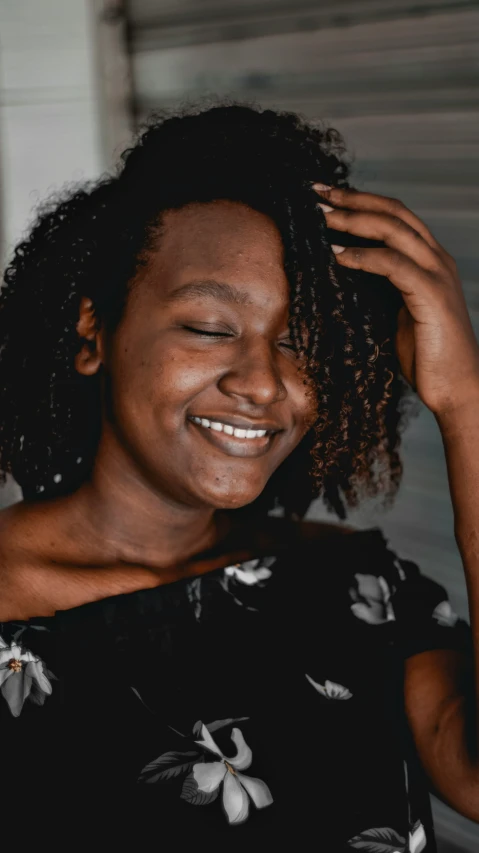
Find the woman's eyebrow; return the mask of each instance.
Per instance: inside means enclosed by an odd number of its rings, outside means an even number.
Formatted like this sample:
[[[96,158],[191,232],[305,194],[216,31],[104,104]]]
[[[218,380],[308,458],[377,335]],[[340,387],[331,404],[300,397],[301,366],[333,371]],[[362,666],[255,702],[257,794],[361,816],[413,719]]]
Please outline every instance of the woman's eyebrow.
[[[253,303],[248,294],[227,283],[209,279],[204,280],[194,280],[183,285],[165,296],[167,302],[187,301],[199,298],[210,297],[227,304],[246,305],[252,305]]]

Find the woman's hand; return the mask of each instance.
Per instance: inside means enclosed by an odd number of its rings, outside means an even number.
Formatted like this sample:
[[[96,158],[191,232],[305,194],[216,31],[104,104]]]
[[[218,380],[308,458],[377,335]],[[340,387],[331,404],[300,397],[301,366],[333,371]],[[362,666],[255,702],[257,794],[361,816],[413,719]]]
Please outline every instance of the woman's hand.
[[[346,189],[326,189],[318,184],[312,186],[325,201],[321,205],[329,228],[384,242],[385,248],[355,248],[333,247],[338,263],[349,268],[360,269],[387,277],[402,293],[404,304],[399,311],[396,350],[403,375],[416,391],[424,404],[436,415],[461,407],[475,393],[479,392],[479,347],[469,315],[455,261],[435,239],[421,220],[398,200],[369,193]]]

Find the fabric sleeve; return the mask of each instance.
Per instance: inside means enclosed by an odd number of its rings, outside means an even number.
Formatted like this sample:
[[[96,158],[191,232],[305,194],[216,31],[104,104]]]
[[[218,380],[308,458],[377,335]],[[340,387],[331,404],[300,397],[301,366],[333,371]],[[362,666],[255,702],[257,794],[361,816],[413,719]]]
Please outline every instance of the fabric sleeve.
[[[407,658],[424,651],[439,649],[450,649],[463,652],[468,656],[473,656],[472,632],[469,623],[454,612],[446,588],[422,572],[418,565],[411,560],[399,557],[396,553],[391,551],[395,573],[392,586],[391,601],[396,623],[398,643],[402,657]]]

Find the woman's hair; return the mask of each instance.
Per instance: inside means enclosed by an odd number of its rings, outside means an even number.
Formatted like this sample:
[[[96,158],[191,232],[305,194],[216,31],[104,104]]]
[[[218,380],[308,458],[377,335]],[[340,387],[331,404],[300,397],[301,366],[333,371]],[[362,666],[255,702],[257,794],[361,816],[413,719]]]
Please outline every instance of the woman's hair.
[[[182,208],[187,203],[226,199],[241,202],[273,218],[284,243],[284,263],[291,294],[290,328],[306,381],[317,404],[317,420],[295,450],[273,474],[259,498],[239,511],[258,514],[282,506],[286,515],[303,517],[313,499],[321,495],[327,507],[344,520],[345,506],[356,507],[362,495],[373,497],[382,492],[390,504],[399,486],[403,467],[397,450],[408,413],[409,386],[401,376],[394,346],[398,309],[402,303],[397,291],[386,279],[341,267],[330,250],[335,233],[329,231],[311,184],[315,181],[338,187],[348,187],[349,167],[342,138],[336,130],[303,120],[299,115],[225,101],[215,104],[153,114],[134,146],[124,152],[116,172],[43,204],[26,239],[18,245],[6,270],[0,297],[0,479],[11,473],[28,501],[73,492],[90,474],[97,449],[101,424],[101,373],[86,378],[76,371],[73,359],[84,343],[77,333],[81,297],[91,297],[98,322],[112,333],[121,318],[130,286],[158,236],[162,210]],[[336,233],[337,241],[344,244],[345,235]]]

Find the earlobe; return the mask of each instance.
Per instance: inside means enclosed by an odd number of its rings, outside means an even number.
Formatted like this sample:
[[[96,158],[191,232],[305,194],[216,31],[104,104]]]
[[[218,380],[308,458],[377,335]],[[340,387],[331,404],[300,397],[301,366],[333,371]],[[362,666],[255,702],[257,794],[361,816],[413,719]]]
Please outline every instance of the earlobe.
[[[74,361],[75,368],[81,375],[93,375],[97,373],[102,363],[101,357],[96,347],[91,351],[87,342],[76,355]]]

